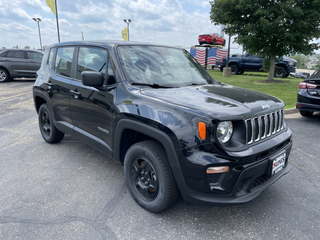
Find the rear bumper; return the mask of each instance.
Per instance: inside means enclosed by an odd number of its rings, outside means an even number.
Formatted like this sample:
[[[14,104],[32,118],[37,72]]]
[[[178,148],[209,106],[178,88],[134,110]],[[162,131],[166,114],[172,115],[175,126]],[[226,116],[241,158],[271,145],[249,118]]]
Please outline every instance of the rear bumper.
[[[320,112],[320,97],[316,95],[314,96],[310,94],[309,94],[307,89],[299,89],[298,91],[296,108],[299,110],[316,112]]]
[[[299,110],[314,112],[320,112],[320,105],[310,104],[305,103],[301,102],[297,102],[296,107]]]

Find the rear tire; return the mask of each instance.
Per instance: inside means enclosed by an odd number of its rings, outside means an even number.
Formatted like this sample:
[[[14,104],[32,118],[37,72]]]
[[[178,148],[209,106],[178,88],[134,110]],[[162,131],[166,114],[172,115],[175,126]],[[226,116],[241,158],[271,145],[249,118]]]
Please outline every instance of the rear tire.
[[[0,82],[6,82],[10,80],[10,76],[7,70],[6,70],[2,68],[0,68]]]
[[[43,138],[46,142],[51,143],[56,143],[60,142],[63,138],[64,137],[64,133],[58,130],[53,123],[53,118],[50,113],[47,104],[42,104],[40,108],[39,107],[38,119],[40,131]]]
[[[305,117],[310,117],[314,114],[312,113],[314,112],[310,111],[299,110],[300,114]]]
[[[179,192],[165,153],[163,149],[160,145],[153,141],[148,140],[148,141],[139,142],[131,146],[126,153],[124,163],[124,172],[126,184],[131,195],[138,204],[147,210],[154,213],[162,212],[172,206],[178,198]]]

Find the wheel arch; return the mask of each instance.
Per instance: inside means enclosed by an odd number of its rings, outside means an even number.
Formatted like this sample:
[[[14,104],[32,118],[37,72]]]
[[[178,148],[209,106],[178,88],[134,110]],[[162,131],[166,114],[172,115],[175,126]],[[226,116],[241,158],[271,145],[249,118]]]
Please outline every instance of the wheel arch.
[[[287,72],[289,72],[289,68],[287,64],[283,63],[279,62],[281,63],[278,63],[277,62],[276,67],[280,67],[284,68]]]
[[[35,88],[34,88],[33,92],[33,96],[35,108],[38,114],[41,105],[45,103],[49,103],[50,101],[49,97],[41,91]],[[51,112],[52,110],[50,104],[48,104],[48,106],[50,110]]]
[[[159,144],[165,151],[169,159],[173,159],[175,154],[175,148],[173,143],[170,137],[165,132],[144,123],[135,121],[130,119],[120,119],[116,126],[114,146],[114,159],[119,162],[123,163],[125,154],[129,147],[135,143],[140,141],[147,140],[153,140],[159,143]],[[166,131],[170,131],[167,127]],[[173,164],[169,160],[170,165]]]

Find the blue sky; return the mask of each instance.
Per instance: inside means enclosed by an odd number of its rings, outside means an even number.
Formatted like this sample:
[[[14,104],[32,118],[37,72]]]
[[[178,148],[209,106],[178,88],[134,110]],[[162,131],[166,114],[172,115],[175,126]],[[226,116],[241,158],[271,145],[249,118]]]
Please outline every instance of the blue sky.
[[[65,41],[82,40],[81,32],[83,32],[85,40],[102,40],[107,39],[122,40],[121,32],[126,26],[122,19],[131,19],[130,30],[130,41],[138,41],[151,42],[169,45],[189,47],[196,44],[198,35],[203,33],[220,32],[222,28],[211,23],[209,17],[210,7],[209,0],[201,1],[203,0],[57,0],[61,41]],[[40,26],[42,42],[43,45],[49,45],[58,42],[55,16],[44,0],[0,0],[0,27],[1,31],[0,48],[4,47],[11,48],[17,45],[21,48],[28,46],[32,48],[40,48],[37,24],[32,18],[41,18]],[[232,46],[237,49],[237,44]]]

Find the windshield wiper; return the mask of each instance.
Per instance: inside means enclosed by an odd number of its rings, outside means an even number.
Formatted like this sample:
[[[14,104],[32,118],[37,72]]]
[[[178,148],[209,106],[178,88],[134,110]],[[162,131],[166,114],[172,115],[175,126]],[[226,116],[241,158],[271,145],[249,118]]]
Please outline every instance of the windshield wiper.
[[[166,86],[160,85],[156,83],[151,84],[145,83],[143,83],[133,82],[132,85],[144,86],[148,86],[152,88],[173,88],[170,86]]]
[[[203,82],[201,83],[192,83],[186,86],[192,86],[199,85],[203,85],[208,84]]]

